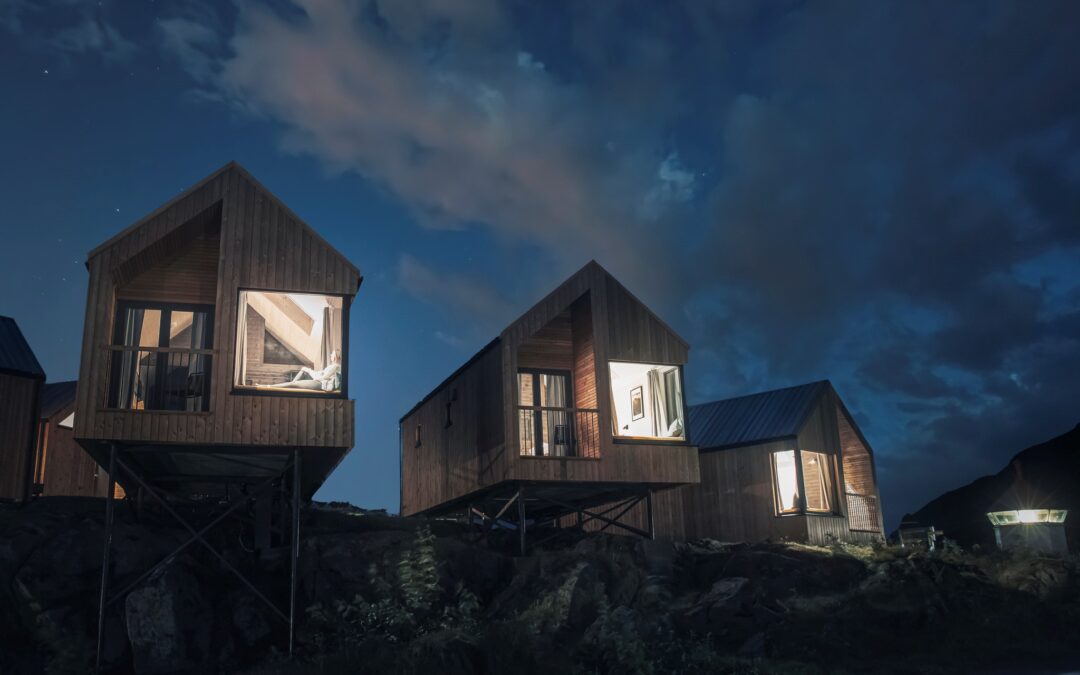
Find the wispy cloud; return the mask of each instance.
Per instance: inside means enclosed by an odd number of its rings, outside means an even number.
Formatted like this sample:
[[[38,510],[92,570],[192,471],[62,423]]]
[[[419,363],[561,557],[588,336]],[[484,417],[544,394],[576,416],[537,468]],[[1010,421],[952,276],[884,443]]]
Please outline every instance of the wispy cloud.
[[[69,55],[97,54],[107,62],[122,62],[130,60],[138,50],[136,43],[121,34],[109,17],[111,3],[73,2],[69,0],[45,0],[41,2],[28,2],[24,0],[6,0],[0,7],[0,28],[16,35],[18,39],[36,49],[50,49]]]
[[[470,321],[498,322],[509,323],[512,318],[512,305],[496,291],[493,285],[467,278],[456,272],[437,271],[427,266],[411,255],[405,254],[400,257],[397,268],[399,285],[415,297],[457,313],[463,313],[470,317]]]

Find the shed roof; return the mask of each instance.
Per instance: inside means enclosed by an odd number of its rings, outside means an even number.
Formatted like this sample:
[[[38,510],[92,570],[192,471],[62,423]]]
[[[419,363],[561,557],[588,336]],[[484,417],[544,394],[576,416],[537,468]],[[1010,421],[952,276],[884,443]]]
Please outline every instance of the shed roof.
[[[831,387],[827,379],[806,384],[697,405],[690,407],[688,427],[692,442],[702,450],[748,445],[796,435],[821,395]]]
[[[0,316],[0,370],[33,378],[44,379],[45,374],[28,343],[14,320],[10,317]]]
[[[77,381],[65,381],[54,383],[48,383],[42,389],[41,396],[40,419],[47,420],[74,403],[76,394]]]

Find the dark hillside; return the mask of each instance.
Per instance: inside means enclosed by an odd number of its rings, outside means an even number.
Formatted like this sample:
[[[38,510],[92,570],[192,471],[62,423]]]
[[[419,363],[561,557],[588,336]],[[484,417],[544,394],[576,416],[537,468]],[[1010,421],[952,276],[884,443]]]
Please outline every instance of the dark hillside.
[[[786,544],[723,544],[707,541],[668,545],[621,536],[581,535],[523,558],[511,556],[516,537],[489,545],[455,524],[372,514],[354,509],[311,509],[305,513],[300,595],[305,612],[298,629],[298,658],[289,663],[283,655],[285,626],[202,551],[192,548],[131,592],[109,612],[106,629],[108,673],[302,673],[582,673],[922,673],[1037,672],[1034,668],[1080,666],[1080,571],[1075,560],[990,555],[914,553],[898,549],[818,548]],[[92,663],[101,554],[102,501],[91,499],[39,499],[22,508],[0,506],[0,673],[86,673]],[[181,541],[183,534],[150,513],[138,524],[122,503],[116,533],[114,582],[118,588]],[[234,565],[254,572],[242,531],[230,525],[214,539]],[[267,561],[256,581],[280,602],[286,589],[285,559]]]
[[[944,530],[947,537],[967,547],[977,544],[985,548],[994,548],[993,530],[986,516],[992,505],[1015,483],[1018,462],[1024,481],[1037,491],[1043,500],[1070,511],[1065,523],[1070,549],[1075,551],[1080,544],[1080,424],[1069,432],[1020,452],[997,474],[980,478],[967,485],[942,495],[907,517],[912,517],[922,524]]]

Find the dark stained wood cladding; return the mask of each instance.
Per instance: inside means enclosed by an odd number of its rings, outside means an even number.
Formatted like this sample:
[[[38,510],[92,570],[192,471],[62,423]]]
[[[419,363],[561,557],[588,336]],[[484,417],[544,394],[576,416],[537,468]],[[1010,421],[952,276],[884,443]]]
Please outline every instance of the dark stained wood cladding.
[[[709,538],[724,541],[755,541],[784,539],[822,545],[837,541],[867,544],[881,538],[879,534],[849,530],[844,486],[846,473],[858,470],[860,478],[869,472],[873,489],[866,493],[876,497],[878,493],[872,478],[873,470],[872,455],[851,423],[840,399],[830,387],[825,391],[807,417],[796,437],[746,446],[700,453],[700,483],[658,492],[654,495],[654,521],[659,539]],[[797,448],[806,451],[823,452],[833,459],[834,503],[837,514],[775,515],[771,454]],[[630,524],[645,529],[645,512],[642,506],[628,514]],[[849,453],[866,449],[856,456],[866,458],[853,464]]]
[[[22,501],[29,497],[33,455],[33,448],[41,383],[39,379],[25,377],[0,372],[0,499]]]
[[[401,513],[408,514],[423,511],[506,478],[506,448],[502,425],[501,349],[493,348],[488,350],[450,381],[402,422]]]
[[[117,299],[165,302],[176,302],[213,305],[216,301],[219,254],[219,238],[215,235],[203,235],[176,251],[176,257],[159,260],[157,264],[146,268],[129,281],[117,286],[116,295]]]
[[[438,507],[504,481],[556,481],[620,483],[661,487],[698,482],[697,448],[687,445],[656,445],[645,443],[615,443],[612,438],[609,381],[606,365],[608,358],[627,358],[684,365],[688,354],[687,345],[593,261],[562,284],[499,334],[499,343],[467,367],[454,381],[448,382],[402,420],[402,514],[408,515],[421,511],[438,511]],[[518,450],[517,372],[520,367],[550,367],[552,357],[574,372],[575,405],[599,409],[600,459],[520,457]],[[478,445],[469,435],[429,437],[445,423],[445,405],[456,381],[475,369],[483,369],[483,388],[490,388],[474,414],[490,418],[490,428],[499,431],[487,443]],[[459,401],[453,409],[466,410],[465,387],[457,386]],[[619,333],[615,352],[608,348],[611,334]],[[418,424],[421,428],[422,444],[416,448],[414,435]]]
[[[615,279],[605,274],[604,285],[607,305],[606,309],[608,341],[608,359],[670,364],[685,364],[688,359],[689,346],[661,320]]]
[[[109,476],[75,440],[73,429],[59,426],[59,422],[63,421],[75,409],[73,404],[55,412],[50,419],[41,421],[38,426],[34,482],[42,483],[42,496],[106,496]]]
[[[87,447],[99,448],[104,441],[199,446],[277,446],[285,451],[298,447],[352,448],[354,432],[354,403],[350,400],[311,397],[261,396],[232,393],[239,290],[245,288],[343,295],[347,303],[356,293],[360,278],[357,270],[238,165],[229,164],[177,199],[91,252],[88,264],[90,275],[78,392],[75,436]],[[123,411],[103,409],[112,325],[117,295],[115,277],[138,279],[146,270],[131,275],[125,265],[220,202],[220,236],[216,268],[214,350],[211,399],[209,413]],[[178,244],[169,243],[165,248],[172,251]]]
[[[573,355],[571,313],[568,309],[555,317],[550,322],[528,338],[520,345],[518,355],[518,364],[520,368],[555,369],[570,371],[574,366]]]

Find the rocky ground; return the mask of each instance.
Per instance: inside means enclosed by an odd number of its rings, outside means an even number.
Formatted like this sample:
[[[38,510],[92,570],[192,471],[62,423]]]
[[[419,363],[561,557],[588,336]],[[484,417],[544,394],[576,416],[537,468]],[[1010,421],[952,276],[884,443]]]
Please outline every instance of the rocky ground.
[[[576,536],[521,559],[512,555],[513,541],[484,543],[455,524],[381,516],[349,509],[310,509],[305,512],[297,659],[284,658],[285,625],[198,546],[187,549],[163,570],[131,591],[107,613],[106,660],[114,672],[383,673],[636,673],[1031,672],[1080,666],[1080,561],[968,553],[916,554],[897,549],[815,548],[783,544],[742,545],[706,541],[672,545],[606,535]],[[22,507],[0,506],[0,673],[88,672],[93,659],[102,541],[102,501],[53,498]],[[124,504],[118,512],[113,589],[120,588],[184,540],[183,532],[150,513],[139,524]],[[256,573],[243,530],[232,524],[213,535],[230,560],[285,607],[288,556],[265,561]]]

